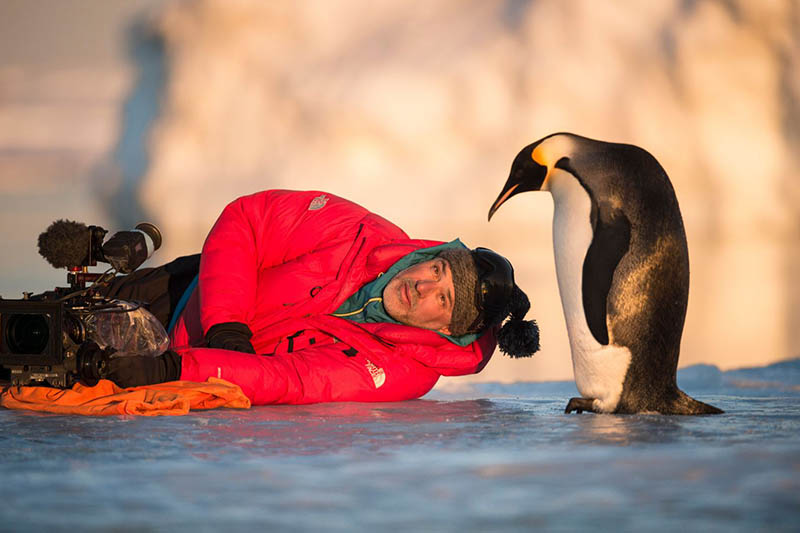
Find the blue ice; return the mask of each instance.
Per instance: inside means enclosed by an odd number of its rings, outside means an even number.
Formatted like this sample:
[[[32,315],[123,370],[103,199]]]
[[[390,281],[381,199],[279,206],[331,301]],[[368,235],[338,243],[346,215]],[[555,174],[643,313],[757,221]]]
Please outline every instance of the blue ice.
[[[567,399],[577,394],[573,382],[480,384],[454,394],[435,391],[423,399],[402,403],[256,407],[249,410],[202,411],[182,417],[77,417],[1,410],[0,531],[530,531],[534,530],[625,531],[798,531],[800,525],[800,359],[760,368],[722,372],[710,366],[688,367],[677,374],[680,387],[693,397],[725,409],[725,415],[698,417],[627,415],[562,414]]]

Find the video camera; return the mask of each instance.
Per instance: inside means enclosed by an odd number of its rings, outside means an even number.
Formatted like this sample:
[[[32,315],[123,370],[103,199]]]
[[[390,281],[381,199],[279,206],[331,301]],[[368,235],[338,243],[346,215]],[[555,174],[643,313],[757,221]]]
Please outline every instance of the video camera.
[[[155,225],[146,222],[137,225],[135,230],[118,232],[103,244],[107,231],[100,226],[89,226],[69,220],[57,220],[38,236],[39,253],[55,268],[66,268],[69,287],[61,287],[36,295],[26,292],[22,299],[0,299],[0,381],[9,381],[14,385],[38,384],[67,388],[79,381],[92,386],[100,379],[109,356],[119,348],[111,338],[130,337],[131,328],[155,318],[134,303],[104,298],[102,291],[117,273],[128,274],[136,269],[160,247],[162,240],[161,233]],[[98,260],[112,265],[105,273],[89,273],[88,267],[97,265]],[[91,343],[99,344],[102,350],[85,349]]]

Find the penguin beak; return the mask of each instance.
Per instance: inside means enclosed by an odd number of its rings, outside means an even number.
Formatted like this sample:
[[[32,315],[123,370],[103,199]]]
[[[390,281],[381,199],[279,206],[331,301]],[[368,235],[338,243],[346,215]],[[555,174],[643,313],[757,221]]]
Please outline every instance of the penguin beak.
[[[534,144],[525,148],[518,154],[513,163],[511,169],[510,174],[501,192],[493,204],[489,211],[488,220],[490,220],[499,207],[514,195],[527,191],[536,191],[541,190],[541,187],[547,175],[548,168],[537,163],[532,157],[532,152],[536,145]]]
[[[511,197],[519,187],[521,183],[511,183],[511,179],[509,178],[500,194],[491,207],[488,216],[489,222],[494,214],[505,201]]]

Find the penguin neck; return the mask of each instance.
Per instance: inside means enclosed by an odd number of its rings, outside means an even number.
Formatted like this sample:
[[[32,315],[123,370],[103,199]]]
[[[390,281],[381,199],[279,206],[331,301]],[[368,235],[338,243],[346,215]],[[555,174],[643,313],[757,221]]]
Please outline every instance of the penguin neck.
[[[574,176],[560,169],[552,169],[548,181],[548,188],[554,199],[553,234],[554,252],[558,285],[571,348],[573,354],[599,350],[602,346],[593,337],[587,323],[583,306],[582,290],[583,284],[583,266],[587,252],[593,239],[593,232],[591,224],[591,199],[588,193]]]

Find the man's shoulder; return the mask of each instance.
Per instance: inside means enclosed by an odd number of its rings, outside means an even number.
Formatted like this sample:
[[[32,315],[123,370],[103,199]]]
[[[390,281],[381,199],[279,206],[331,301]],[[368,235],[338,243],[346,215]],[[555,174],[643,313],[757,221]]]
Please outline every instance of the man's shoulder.
[[[319,212],[337,207],[367,211],[364,207],[353,201],[329,192],[316,190],[268,189],[239,197],[231,203],[240,203],[253,204],[266,203],[272,205],[277,205],[286,208],[290,207],[311,212]]]
[[[239,198],[235,201],[245,203],[258,209],[271,211],[274,216],[292,218],[299,217],[302,222],[308,221],[318,225],[334,228],[349,224],[363,224],[377,231],[388,231],[393,234],[393,238],[408,238],[404,231],[395,224],[382,216],[367,209],[357,202],[329,192],[317,190],[270,189]]]

